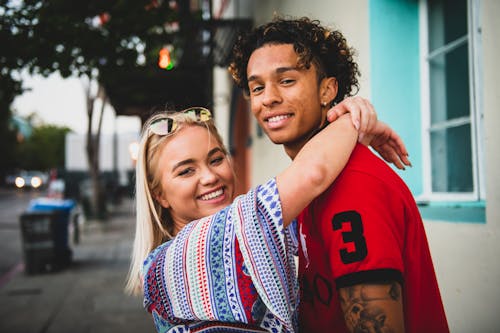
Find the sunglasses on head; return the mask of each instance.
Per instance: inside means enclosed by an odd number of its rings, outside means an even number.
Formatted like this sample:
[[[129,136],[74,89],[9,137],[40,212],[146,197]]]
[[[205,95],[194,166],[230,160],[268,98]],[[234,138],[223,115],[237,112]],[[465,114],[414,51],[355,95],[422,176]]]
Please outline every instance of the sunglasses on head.
[[[163,136],[167,135],[173,132],[177,129],[178,125],[178,121],[170,116],[166,115],[166,116],[159,118],[152,122],[149,126],[149,130],[155,134]],[[178,112],[194,121],[201,122],[207,121],[211,119],[211,113],[208,109],[201,107],[192,107]]]

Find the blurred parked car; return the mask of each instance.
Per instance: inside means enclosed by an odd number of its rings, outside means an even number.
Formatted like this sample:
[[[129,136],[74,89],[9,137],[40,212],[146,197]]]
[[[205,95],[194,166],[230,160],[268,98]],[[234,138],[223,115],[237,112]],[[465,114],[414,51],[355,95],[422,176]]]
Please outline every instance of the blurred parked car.
[[[14,175],[10,175],[6,177],[6,184],[14,186],[18,188],[30,188],[37,189],[46,186],[48,182],[48,176],[46,173],[39,171],[20,171],[19,173]]]

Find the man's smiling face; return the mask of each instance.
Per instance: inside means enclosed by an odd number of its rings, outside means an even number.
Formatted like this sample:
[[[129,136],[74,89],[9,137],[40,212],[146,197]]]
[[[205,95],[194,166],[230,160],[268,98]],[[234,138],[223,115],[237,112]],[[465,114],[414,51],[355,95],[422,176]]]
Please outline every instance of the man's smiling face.
[[[315,65],[311,64],[310,68],[303,68],[298,65],[298,56],[294,50],[292,44],[266,44],[253,52],[249,59],[247,70],[247,74],[252,112],[267,135],[276,144],[283,144],[288,155],[293,158],[307,141],[313,131],[319,128],[325,120],[327,110],[322,110],[321,103],[321,90]]]

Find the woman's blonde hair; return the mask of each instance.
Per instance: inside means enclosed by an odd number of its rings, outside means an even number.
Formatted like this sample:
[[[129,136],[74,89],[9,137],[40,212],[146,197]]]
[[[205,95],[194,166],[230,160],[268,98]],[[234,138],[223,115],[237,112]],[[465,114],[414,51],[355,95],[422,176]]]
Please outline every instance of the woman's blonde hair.
[[[160,244],[173,238],[173,222],[168,209],[163,208],[158,202],[155,197],[161,193],[160,173],[158,169],[158,161],[162,147],[177,133],[180,128],[188,126],[204,126],[220,145],[227,157],[227,151],[212,118],[205,121],[198,121],[188,116],[182,111],[163,111],[152,115],[144,125],[142,131],[136,168],[136,227],[130,267],[125,288],[127,293],[138,295],[142,293],[142,280],[141,276],[143,263],[149,253]],[[178,128],[165,135],[157,135],[150,130],[151,124],[165,117],[170,118],[177,122]]]

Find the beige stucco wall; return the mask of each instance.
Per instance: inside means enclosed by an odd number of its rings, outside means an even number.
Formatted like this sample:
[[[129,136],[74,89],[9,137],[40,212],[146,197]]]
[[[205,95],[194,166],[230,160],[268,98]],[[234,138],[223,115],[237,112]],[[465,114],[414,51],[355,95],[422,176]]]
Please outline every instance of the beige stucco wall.
[[[500,251],[500,150],[497,146],[500,142],[500,132],[498,128],[500,124],[500,91],[498,87],[500,50],[498,46],[500,23],[497,17],[500,12],[500,2],[496,0],[482,0],[480,18],[482,27],[483,63],[483,72],[482,93],[484,112],[485,141],[484,145],[486,161],[485,169],[486,197],[486,224],[474,225],[475,224],[426,221],[425,224],[445,306],[450,326],[452,332],[498,332],[500,328],[500,319],[498,315],[500,307],[500,289],[498,285],[500,278],[500,262],[498,258]]]
[[[500,2],[496,0],[483,0],[482,17],[483,24],[482,29],[483,39],[484,87],[483,98],[484,104],[485,144],[486,166],[487,182],[486,180],[487,204],[487,221],[497,226],[497,232],[500,224],[500,145],[500,132],[498,128],[500,124],[500,89],[498,83],[500,76],[500,46],[499,42],[500,20],[497,18],[500,13]]]

